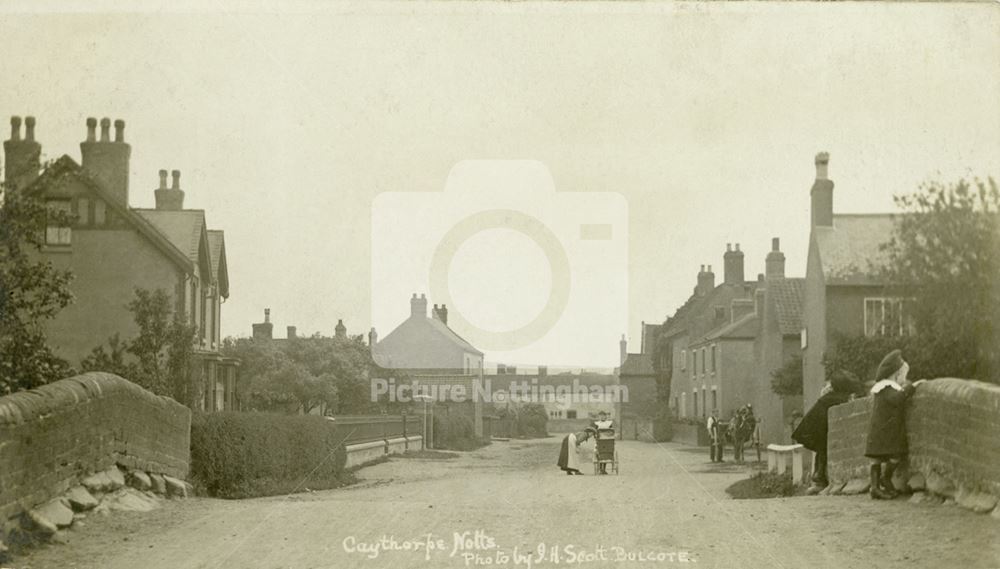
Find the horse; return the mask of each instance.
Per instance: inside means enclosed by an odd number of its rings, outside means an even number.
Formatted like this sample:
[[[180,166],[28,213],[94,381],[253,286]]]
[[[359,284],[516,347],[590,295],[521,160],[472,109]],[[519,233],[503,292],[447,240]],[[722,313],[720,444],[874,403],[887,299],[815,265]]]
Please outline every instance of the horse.
[[[743,452],[746,442],[752,438],[756,425],[756,418],[751,414],[737,413],[729,423],[727,431],[727,438],[734,444],[734,459],[738,462],[744,462]]]

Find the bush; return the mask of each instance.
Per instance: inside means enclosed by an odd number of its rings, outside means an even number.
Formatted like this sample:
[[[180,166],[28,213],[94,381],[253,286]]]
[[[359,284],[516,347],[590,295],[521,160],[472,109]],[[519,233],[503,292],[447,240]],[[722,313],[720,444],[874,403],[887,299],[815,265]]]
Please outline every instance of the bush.
[[[435,414],[433,421],[433,433],[432,437],[434,448],[464,451],[472,450],[486,445],[476,437],[473,421],[464,414]]]
[[[221,498],[243,498],[288,493],[310,489],[334,488],[351,482],[351,475],[344,469],[346,454],[335,426],[323,417],[306,415],[294,416],[277,414],[225,412],[193,415],[191,430],[191,478],[198,492]]]
[[[518,414],[516,424],[517,436],[528,438],[548,437],[547,428],[548,415],[543,405],[539,404],[528,404],[523,407]]]
[[[779,475],[771,472],[757,472],[749,478],[736,482],[727,488],[726,492],[735,499],[752,499],[784,497],[796,496],[798,489],[792,481],[792,475],[789,471]]]
[[[653,437],[656,442],[667,442],[672,440],[673,434],[673,422],[676,420],[669,411],[663,411],[653,421]]]

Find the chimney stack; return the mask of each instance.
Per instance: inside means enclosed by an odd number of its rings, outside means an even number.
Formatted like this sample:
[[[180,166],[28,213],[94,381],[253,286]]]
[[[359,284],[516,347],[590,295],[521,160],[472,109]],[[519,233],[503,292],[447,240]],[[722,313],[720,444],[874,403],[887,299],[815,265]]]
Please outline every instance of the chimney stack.
[[[375,327],[371,327],[368,335],[369,345],[370,347],[374,347],[378,341],[378,335],[376,331]]]
[[[624,334],[622,334],[619,344],[620,344],[620,365],[624,364],[624,362],[627,356],[627,341]]]
[[[813,226],[821,226],[832,227],[833,223],[833,193],[834,185],[832,181],[828,179],[828,172],[829,154],[825,152],[817,153],[815,158],[816,172],[816,178],[811,190],[811,220]]]
[[[727,244],[727,250],[724,254],[724,282],[727,284],[741,284],[744,280],[744,255],[740,248],[740,244],[736,242],[734,251],[731,244]]]
[[[295,326],[287,326],[286,329],[286,337],[289,339],[296,339],[297,337],[297,327]]]
[[[754,295],[754,311],[759,319],[763,317],[765,296],[766,288],[760,287],[755,290]]]
[[[411,318],[419,316],[419,317],[427,318],[427,302],[425,294],[421,294],[418,299],[417,293],[414,293],[410,301],[411,307]]]
[[[783,278],[785,275],[785,256],[780,250],[780,242],[778,237],[772,238],[772,249],[768,254],[766,258],[766,278],[770,280],[774,278]]]
[[[180,188],[180,170],[173,170],[172,175],[173,179],[171,188],[167,189],[167,170],[160,170],[159,173],[160,180],[159,187],[154,193],[157,210],[162,210],[179,211],[183,209],[184,193]]]
[[[440,321],[447,326],[448,320],[448,312],[447,308],[445,304],[441,304],[440,307],[436,304],[434,304],[432,312],[432,317]]]
[[[710,293],[715,287],[715,276],[710,265],[701,265],[701,269],[698,275],[697,284],[695,290],[695,294],[699,296],[704,296]]]
[[[252,338],[255,340],[271,340],[273,336],[273,325],[270,321],[270,309],[266,308],[264,312],[264,323],[256,323],[252,324]]]
[[[25,118],[24,122],[26,129],[25,136],[23,140],[20,131],[22,122],[20,116],[11,116],[11,134],[10,139],[4,142],[4,160],[5,170],[4,181],[14,187],[25,187],[35,180],[39,175],[41,145],[35,141],[34,135],[35,119],[30,116]]]
[[[342,319],[338,319],[338,323],[335,327],[335,336],[338,338],[346,338],[347,334],[346,327],[343,322]]]
[[[95,130],[97,123],[96,118],[87,118],[87,139],[81,143],[82,167],[108,192],[123,205],[128,206],[129,164],[131,147],[124,141],[124,120],[115,120],[115,140],[111,141],[110,134],[111,121],[107,118],[100,120],[101,132],[100,140],[95,140]]]

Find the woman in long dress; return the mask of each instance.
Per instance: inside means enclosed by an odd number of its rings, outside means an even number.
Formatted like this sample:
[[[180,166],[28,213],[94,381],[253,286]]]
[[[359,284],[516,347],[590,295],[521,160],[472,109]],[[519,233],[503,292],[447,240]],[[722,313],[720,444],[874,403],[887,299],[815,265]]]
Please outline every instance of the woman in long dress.
[[[569,475],[582,475],[580,468],[582,462],[580,454],[580,446],[592,435],[589,429],[579,433],[570,433],[563,439],[560,450],[557,466]]]

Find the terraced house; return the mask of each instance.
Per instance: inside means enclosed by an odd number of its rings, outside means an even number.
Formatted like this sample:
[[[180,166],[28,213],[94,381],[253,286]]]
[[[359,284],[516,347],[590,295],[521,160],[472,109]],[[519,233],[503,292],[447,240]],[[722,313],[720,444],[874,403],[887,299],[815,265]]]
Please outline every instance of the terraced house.
[[[167,170],[159,171],[159,186],[154,189],[155,209],[132,208],[129,203],[131,146],[124,141],[125,121],[115,120],[112,139],[110,119],[87,119],[87,137],[81,144],[81,163],[64,154],[42,171],[40,166],[41,144],[35,140],[35,118],[24,119],[25,132],[21,136],[22,119],[13,116],[10,140],[5,141],[5,181],[18,190],[44,200],[49,208],[68,212],[75,220],[69,227],[47,226],[42,255],[59,268],[70,270],[75,276],[71,288],[76,300],[47,325],[48,340],[58,355],[75,365],[115,334],[125,341],[139,332],[128,306],[136,288],[164,290],[172,298],[174,309],[199,328],[195,342],[194,380],[199,392],[195,407],[209,411],[232,409],[236,403],[235,395],[238,362],[220,355],[222,305],[230,294],[224,231],[209,229],[204,210],[184,209],[184,192],[180,186],[180,172],[174,169],[169,187]]]

